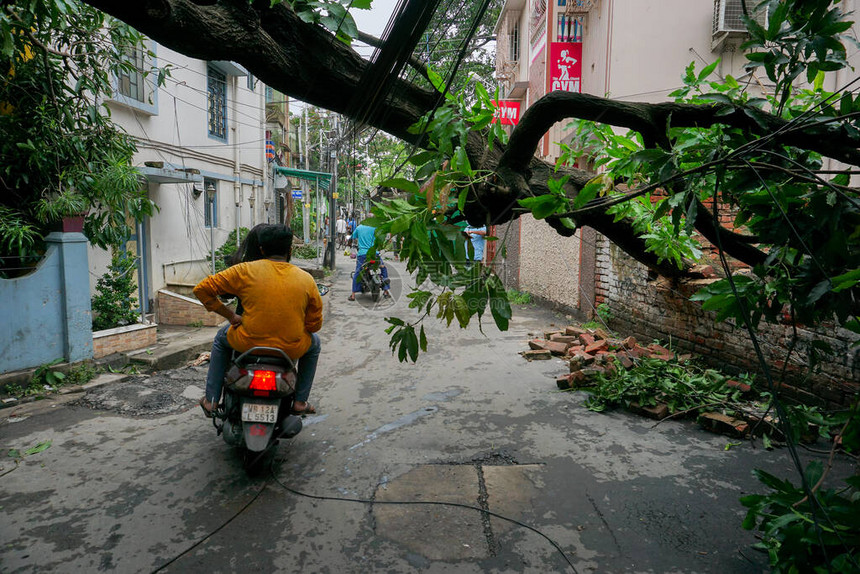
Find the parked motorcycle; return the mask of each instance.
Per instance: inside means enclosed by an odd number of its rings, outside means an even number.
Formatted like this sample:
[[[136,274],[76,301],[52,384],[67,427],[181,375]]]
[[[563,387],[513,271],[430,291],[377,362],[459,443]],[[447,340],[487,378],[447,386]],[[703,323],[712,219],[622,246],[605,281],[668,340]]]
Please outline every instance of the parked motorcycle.
[[[263,469],[267,454],[280,438],[292,438],[302,430],[302,420],[300,416],[290,414],[294,400],[297,375],[295,363],[280,349],[265,347],[256,347],[235,356],[225,378],[223,407],[217,410],[213,423],[227,444],[241,449],[245,470],[252,475]]]
[[[379,264],[380,262],[376,260],[366,260],[359,270],[359,285],[362,293],[370,293],[371,297],[374,302],[378,301],[380,292],[387,287],[388,280],[383,278]],[[355,272],[352,272],[351,277],[355,277]]]

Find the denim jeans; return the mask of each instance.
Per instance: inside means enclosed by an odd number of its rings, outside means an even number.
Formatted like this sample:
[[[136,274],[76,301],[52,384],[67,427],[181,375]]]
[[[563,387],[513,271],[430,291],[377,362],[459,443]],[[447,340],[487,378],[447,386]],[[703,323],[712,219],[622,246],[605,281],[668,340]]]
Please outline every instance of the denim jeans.
[[[364,255],[357,255],[356,260],[356,267],[353,279],[353,284],[352,289],[353,293],[357,293],[361,292],[361,288],[360,273],[366,261],[366,254]],[[388,273],[385,264],[379,259],[381,275],[384,282],[388,277]],[[388,290],[388,285],[384,284],[383,290]]]
[[[224,377],[230,363],[233,350],[227,340],[227,332],[229,325],[220,329],[214,338],[210,358],[210,362],[207,375],[205,395],[208,400],[218,403],[221,398]],[[308,399],[313,382],[321,349],[321,342],[319,336],[315,333],[311,333],[312,342],[309,349],[298,361],[295,401],[304,403]]]

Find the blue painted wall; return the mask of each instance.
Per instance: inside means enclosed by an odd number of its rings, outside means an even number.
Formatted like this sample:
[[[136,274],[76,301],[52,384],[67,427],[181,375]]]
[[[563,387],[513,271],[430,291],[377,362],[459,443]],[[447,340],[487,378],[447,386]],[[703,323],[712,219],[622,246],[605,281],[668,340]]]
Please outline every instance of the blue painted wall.
[[[14,279],[0,279],[0,373],[35,367],[60,358],[68,362],[80,361],[92,357],[92,333],[86,237],[79,233],[51,233],[46,239],[48,246],[47,254],[32,274]]]

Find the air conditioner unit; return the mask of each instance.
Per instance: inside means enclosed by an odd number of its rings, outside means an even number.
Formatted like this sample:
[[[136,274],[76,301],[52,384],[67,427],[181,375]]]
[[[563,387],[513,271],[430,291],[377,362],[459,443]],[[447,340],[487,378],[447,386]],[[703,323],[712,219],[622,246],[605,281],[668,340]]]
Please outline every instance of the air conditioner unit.
[[[720,46],[728,37],[742,35],[748,33],[743,18],[744,13],[742,0],[714,0],[714,9],[712,35],[712,51]],[[766,26],[767,14],[766,10],[757,8],[762,0],[746,0],[747,10],[759,24]]]

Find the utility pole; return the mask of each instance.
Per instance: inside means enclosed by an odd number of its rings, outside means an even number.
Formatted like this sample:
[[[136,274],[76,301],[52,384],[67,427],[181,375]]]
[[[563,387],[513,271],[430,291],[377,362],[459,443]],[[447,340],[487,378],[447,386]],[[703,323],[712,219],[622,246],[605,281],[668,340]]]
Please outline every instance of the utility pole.
[[[328,268],[334,270],[335,266],[335,254],[336,250],[335,239],[336,235],[335,224],[336,200],[337,193],[338,169],[337,149],[338,147],[338,135],[335,131],[334,145],[331,151],[332,171],[332,178],[329,190],[329,234],[327,250],[328,260]],[[324,256],[324,265],[326,259]]]
[[[303,232],[303,239],[305,244],[310,243],[310,217],[309,206],[310,202],[309,185],[306,180],[302,180],[302,187],[303,191],[302,204]],[[308,134],[308,105],[306,102],[303,109],[304,139],[304,169],[309,171],[309,157]]]

